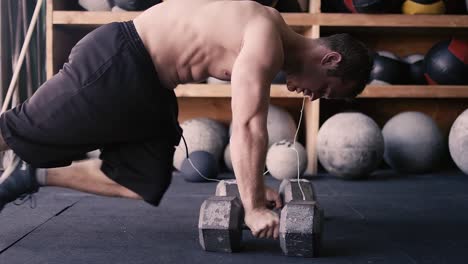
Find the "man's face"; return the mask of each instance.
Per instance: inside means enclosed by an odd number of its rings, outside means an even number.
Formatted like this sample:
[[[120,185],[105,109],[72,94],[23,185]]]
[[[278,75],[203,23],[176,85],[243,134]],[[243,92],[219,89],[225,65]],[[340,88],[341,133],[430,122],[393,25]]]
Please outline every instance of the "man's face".
[[[309,73],[293,73],[287,75],[287,89],[292,92],[302,93],[306,96],[310,98],[311,101],[321,98],[331,99],[332,98],[346,98],[350,92],[355,82],[348,82],[346,83],[341,80],[341,78],[333,76],[328,76],[326,71],[314,70],[316,71],[309,71]]]

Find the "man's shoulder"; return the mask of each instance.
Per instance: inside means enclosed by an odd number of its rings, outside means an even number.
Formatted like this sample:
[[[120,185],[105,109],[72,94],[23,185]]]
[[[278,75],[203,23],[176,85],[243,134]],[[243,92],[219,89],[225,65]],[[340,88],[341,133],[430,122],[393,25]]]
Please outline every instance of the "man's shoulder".
[[[247,25],[246,30],[249,29],[255,29],[255,31],[257,31],[278,32],[282,30],[286,24],[283,19],[280,13],[273,9],[273,11],[271,12],[266,12],[252,18]]]

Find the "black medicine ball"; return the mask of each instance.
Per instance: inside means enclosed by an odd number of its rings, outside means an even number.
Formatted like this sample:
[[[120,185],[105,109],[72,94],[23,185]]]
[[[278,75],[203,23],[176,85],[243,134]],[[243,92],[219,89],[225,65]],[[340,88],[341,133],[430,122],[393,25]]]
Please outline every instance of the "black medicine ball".
[[[145,10],[149,8],[154,5],[161,3],[161,0],[113,0],[115,5],[116,5],[121,8],[128,11],[140,11]]]
[[[427,84],[427,82],[424,73],[425,73],[424,68],[424,56],[420,54],[415,54],[407,56],[403,60],[410,66],[408,67],[409,73],[408,71],[409,82],[408,84],[422,85]]]
[[[186,181],[191,182],[204,182],[209,180],[207,179],[216,179],[219,171],[218,165],[216,160],[214,156],[208,152],[202,151],[195,151],[191,153],[190,152],[189,157],[195,167],[195,169],[187,158],[185,159],[182,164],[180,172]],[[205,179],[204,177],[209,178]]]
[[[425,75],[429,84],[452,85],[468,85],[468,41],[464,41],[453,39],[442,41],[433,46],[427,54],[425,60]]]
[[[439,0],[411,0],[414,2],[421,4],[431,4],[441,1]]]
[[[387,11],[389,0],[344,0],[344,2],[347,8],[353,13],[384,13]]]
[[[467,1],[459,0],[444,0],[444,1],[446,8],[446,13],[449,14],[466,14],[467,12],[467,8],[466,4],[468,3],[468,0]]]
[[[388,84],[408,84],[408,76],[409,68],[407,63],[401,61],[398,57],[393,54],[389,52],[383,51],[374,54],[374,63],[373,68],[370,75],[371,85]]]

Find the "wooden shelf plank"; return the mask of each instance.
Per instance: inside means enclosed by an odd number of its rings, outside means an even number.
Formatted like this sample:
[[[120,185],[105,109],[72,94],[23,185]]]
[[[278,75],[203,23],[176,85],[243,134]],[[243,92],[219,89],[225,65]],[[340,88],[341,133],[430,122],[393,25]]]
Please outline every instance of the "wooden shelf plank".
[[[423,86],[413,85],[391,85],[387,86],[367,86],[363,93],[357,98],[468,98],[468,86],[431,86],[427,85]]]
[[[53,11],[53,24],[80,25],[97,25],[104,24],[112,22],[119,22],[131,20],[138,16],[142,12],[107,12],[109,11],[101,12],[79,11]],[[288,24],[292,26],[309,26],[314,25],[314,20],[317,20],[309,14],[303,13],[299,13],[295,14],[282,14]]]
[[[383,14],[379,15],[367,14],[346,14],[324,13],[317,14],[301,13],[284,13],[283,16],[289,26],[310,26],[314,25],[344,27],[416,27],[439,28],[468,28],[468,15],[416,15],[418,16],[395,14]],[[93,25],[97,25],[121,21],[127,21],[135,18],[141,12],[100,12],[78,11],[53,11],[53,24],[60,24]]]
[[[78,11],[53,11],[53,24],[80,25],[100,25],[109,23],[114,22],[121,22],[131,20],[140,14],[140,12],[100,12]]]
[[[468,98],[468,86],[424,86],[402,85],[394,85],[390,86],[368,86],[358,98],[439,98]],[[188,84],[184,85],[179,85],[175,91],[178,97],[203,97],[226,98],[231,97],[231,90],[230,85],[226,84],[206,85],[208,84]],[[272,85],[270,96],[273,98],[302,98],[303,95],[288,91],[284,85]]]
[[[226,98],[231,97],[231,88],[229,84],[187,84],[183,85],[179,85],[175,90],[176,95],[179,97],[211,97]],[[285,85],[271,85],[271,91],[270,96],[273,98],[300,98],[304,97],[299,94],[291,92],[286,89]]]
[[[315,18],[313,22],[322,26],[353,27],[404,27],[435,28],[468,28],[468,15],[414,15],[392,14],[345,14],[327,13],[329,14],[322,13]]]

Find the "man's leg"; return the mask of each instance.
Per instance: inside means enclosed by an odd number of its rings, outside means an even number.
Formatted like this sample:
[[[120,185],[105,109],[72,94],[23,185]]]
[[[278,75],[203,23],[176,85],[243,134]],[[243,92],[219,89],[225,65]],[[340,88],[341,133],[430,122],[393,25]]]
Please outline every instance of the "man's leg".
[[[139,195],[115,182],[106,176],[100,169],[102,161],[97,159],[90,160],[75,162],[70,166],[66,167],[50,169],[47,170],[45,186],[54,186],[63,187],[99,195],[117,197],[121,197],[135,199],[143,199]]]
[[[45,186],[52,186],[63,187],[99,195],[137,199],[142,199],[140,196],[127,188],[113,181],[104,174],[100,169],[102,161],[98,159],[74,162],[71,166],[51,169],[46,169]],[[0,152],[10,150],[0,133]]]

